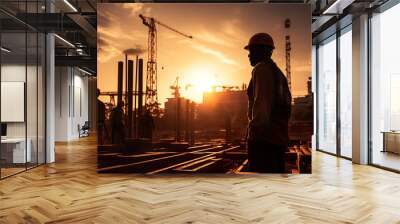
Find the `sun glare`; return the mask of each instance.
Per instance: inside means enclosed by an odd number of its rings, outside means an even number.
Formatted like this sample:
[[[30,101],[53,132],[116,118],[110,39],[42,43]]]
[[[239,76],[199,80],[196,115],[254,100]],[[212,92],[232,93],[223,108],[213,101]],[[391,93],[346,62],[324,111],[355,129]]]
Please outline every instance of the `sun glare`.
[[[184,84],[186,85],[185,92],[185,96],[197,102],[201,102],[202,101],[203,93],[212,91],[213,86],[217,85],[217,82],[214,74],[211,72],[204,69],[197,69],[190,72],[187,73],[189,74],[185,77]]]

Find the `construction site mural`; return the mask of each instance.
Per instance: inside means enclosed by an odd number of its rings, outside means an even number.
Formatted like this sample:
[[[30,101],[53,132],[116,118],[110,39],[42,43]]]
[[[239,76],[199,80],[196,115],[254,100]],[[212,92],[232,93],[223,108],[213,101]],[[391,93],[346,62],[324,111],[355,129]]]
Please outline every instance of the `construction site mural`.
[[[173,173],[181,174],[196,173],[311,173],[311,156],[310,149],[313,130],[313,97],[311,83],[311,11],[308,5],[263,4],[211,4],[103,3],[98,5],[98,107],[97,120],[98,150],[98,173],[143,173],[150,174]]]

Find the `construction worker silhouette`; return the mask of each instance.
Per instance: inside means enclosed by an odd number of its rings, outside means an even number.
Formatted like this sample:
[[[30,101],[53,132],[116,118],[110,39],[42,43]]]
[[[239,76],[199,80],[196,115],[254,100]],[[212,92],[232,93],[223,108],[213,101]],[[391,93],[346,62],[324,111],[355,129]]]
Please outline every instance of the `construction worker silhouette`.
[[[142,138],[146,138],[151,140],[153,135],[153,131],[155,127],[153,115],[152,117],[150,110],[146,109],[143,115],[141,120],[141,124]]]
[[[291,95],[286,77],[271,58],[275,46],[272,37],[266,33],[257,33],[251,37],[248,44],[245,49],[249,51],[248,55],[251,66],[253,66],[252,74],[247,91],[248,97],[248,116],[249,122],[248,127],[247,144],[249,167],[250,171],[254,172],[273,173],[285,173],[285,162],[284,157],[289,142],[288,131],[288,124],[291,112]]]
[[[105,114],[106,109],[105,108],[105,104],[101,101],[99,99],[100,94],[100,90],[98,88],[97,90],[97,129],[98,145],[101,145],[105,142],[104,141],[105,136],[108,136],[107,129],[105,122],[106,119]]]
[[[111,113],[111,117],[112,135],[112,144],[120,144],[124,143],[125,139],[125,135],[124,118],[124,112],[123,110],[124,104],[121,100],[114,109],[113,107],[113,109]]]

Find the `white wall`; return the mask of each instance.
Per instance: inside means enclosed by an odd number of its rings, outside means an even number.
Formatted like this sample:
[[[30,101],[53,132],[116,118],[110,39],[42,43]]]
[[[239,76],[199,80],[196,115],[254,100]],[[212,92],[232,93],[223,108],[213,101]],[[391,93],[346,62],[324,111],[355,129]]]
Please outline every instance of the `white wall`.
[[[81,127],[88,119],[88,77],[82,75],[85,75],[74,67],[56,67],[56,80],[55,87],[56,85],[55,98],[55,123],[56,127],[55,138],[56,141],[68,141],[79,138],[78,127],[78,123]]]
[[[74,103],[74,105],[71,122],[71,134],[74,138],[78,138],[79,136],[78,129],[78,125],[82,126],[85,122],[86,121],[88,121],[88,104],[89,106],[88,99],[88,78],[86,77],[81,76],[82,73],[78,73],[78,76],[76,73],[77,70],[74,70],[74,80],[73,85],[74,87],[73,96],[71,96],[74,100],[73,105]]]
[[[69,85],[70,81],[69,68],[65,67],[56,67],[55,70],[55,141],[68,141],[69,124],[68,126],[69,110],[69,102],[70,98],[68,94],[69,92]]]

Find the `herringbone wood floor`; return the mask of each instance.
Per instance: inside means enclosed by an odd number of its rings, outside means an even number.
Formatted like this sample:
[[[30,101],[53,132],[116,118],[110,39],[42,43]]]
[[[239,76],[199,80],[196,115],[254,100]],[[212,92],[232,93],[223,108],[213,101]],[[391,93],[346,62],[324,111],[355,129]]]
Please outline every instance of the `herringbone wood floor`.
[[[40,167],[10,178],[0,181],[0,223],[174,223],[353,223],[400,223],[400,175],[367,166],[352,165],[350,161],[336,158],[332,156],[316,152],[313,155],[313,175],[295,175],[287,177],[279,175],[242,175],[230,176],[218,175],[184,176],[165,175],[159,176],[96,174],[96,148],[94,140],[86,138],[85,140],[57,145],[57,163]]]

